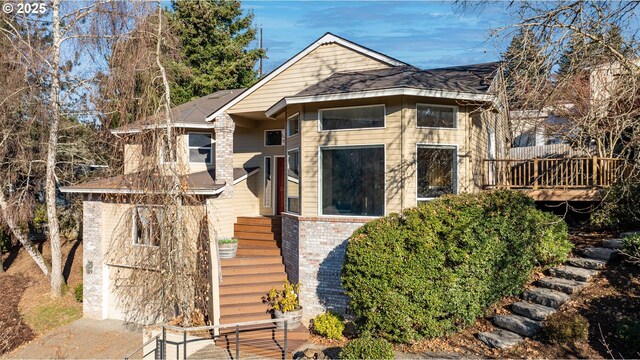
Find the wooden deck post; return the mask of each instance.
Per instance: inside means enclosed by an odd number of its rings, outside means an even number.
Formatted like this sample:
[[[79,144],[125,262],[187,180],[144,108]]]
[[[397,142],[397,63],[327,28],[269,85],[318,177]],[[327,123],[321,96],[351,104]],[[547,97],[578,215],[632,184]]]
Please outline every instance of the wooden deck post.
[[[598,169],[597,162],[597,157],[595,156],[593,156],[592,161],[592,186],[595,187],[597,186],[597,178],[598,180],[597,171],[597,167]]]
[[[535,158],[533,160],[533,170],[534,180],[533,189],[538,189],[538,160],[539,159]]]

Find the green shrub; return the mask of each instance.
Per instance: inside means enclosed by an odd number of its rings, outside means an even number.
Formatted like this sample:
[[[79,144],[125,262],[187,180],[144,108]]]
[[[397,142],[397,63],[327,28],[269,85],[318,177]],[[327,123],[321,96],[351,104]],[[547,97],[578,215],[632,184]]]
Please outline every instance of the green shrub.
[[[535,209],[533,201],[525,195],[511,191],[496,191],[489,193],[454,195],[440,198],[405,211],[372,221],[355,231],[348,243],[342,274],[342,285],[351,301],[350,305],[357,317],[358,329],[392,341],[409,343],[424,337],[438,337],[471,324],[493,303],[505,296],[518,294],[522,289],[534,267],[562,261],[571,248],[566,227],[561,220]]]
[[[617,322],[616,328],[615,337],[626,345],[632,352],[636,352],[640,351],[640,320],[631,318],[624,318]]]
[[[548,339],[552,342],[564,344],[568,344],[578,341],[585,341],[588,339],[589,323],[585,317],[576,313],[563,313],[559,312],[551,315],[545,320],[544,327],[544,331]]]
[[[74,292],[75,298],[78,302],[82,303],[83,301],[83,284],[79,284],[74,288]]]
[[[623,242],[622,253],[626,256],[629,261],[633,263],[640,264],[640,234],[634,234],[623,238]]]
[[[393,346],[388,341],[378,338],[374,338],[369,335],[353,340],[344,346],[340,353],[340,359],[352,360],[371,359],[393,359],[394,357]]]
[[[344,320],[341,315],[330,312],[325,313],[317,316],[313,319],[313,331],[317,334],[330,339],[334,339],[339,340],[342,338],[342,334],[345,328]]]
[[[637,206],[637,199],[640,198],[640,183],[634,182],[615,185],[607,192],[598,209],[592,213],[590,219],[591,225],[601,228],[618,229],[634,228],[640,226],[640,207]]]

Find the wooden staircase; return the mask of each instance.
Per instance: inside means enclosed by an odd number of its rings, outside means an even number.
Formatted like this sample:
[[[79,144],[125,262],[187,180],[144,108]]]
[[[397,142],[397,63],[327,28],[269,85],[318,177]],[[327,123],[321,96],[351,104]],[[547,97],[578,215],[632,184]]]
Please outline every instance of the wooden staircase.
[[[238,240],[238,249],[235,259],[221,259],[222,282],[220,286],[220,324],[228,324],[271,319],[267,305],[262,303],[262,298],[272,287],[281,288],[287,278],[281,254],[281,219],[278,215],[271,217],[239,217],[234,227],[234,235]],[[241,350],[257,355],[273,358],[283,358],[283,331],[275,329],[274,325],[270,325],[243,329],[240,338]],[[289,353],[308,339],[308,330],[302,326],[288,334],[288,349]],[[235,348],[235,331],[217,341],[217,346],[230,350]],[[288,359],[292,354],[287,354]]]

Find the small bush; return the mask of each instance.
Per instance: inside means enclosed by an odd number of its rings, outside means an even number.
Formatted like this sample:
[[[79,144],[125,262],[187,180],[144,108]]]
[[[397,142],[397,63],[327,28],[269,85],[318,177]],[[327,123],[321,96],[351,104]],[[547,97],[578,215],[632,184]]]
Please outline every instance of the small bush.
[[[345,328],[344,320],[341,315],[330,312],[325,313],[317,316],[313,319],[313,331],[317,334],[324,337],[331,339],[339,340],[342,338],[342,334]]]
[[[348,242],[342,274],[342,285],[350,299],[350,305],[358,319],[358,329],[395,342],[411,343],[425,337],[438,337],[470,325],[491,305],[503,297],[520,293],[535,267],[563,262],[572,246],[568,238],[567,227],[561,219],[537,210],[532,199],[515,191],[496,191],[487,193],[445,196],[414,208],[369,222],[354,232]]]
[[[591,214],[590,221],[593,226],[601,228],[617,229],[634,228],[640,226],[640,207],[637,206],[637,199],[640,198],[640,182],[632,182],[614,185],[606,194],[599,208]]]
[[[640,264],[640,234],[634,234],[624,238],[623,241],[622,253],[627,256],[627,259],[631,262],[636,264]]]
[[[374,338],[368,335],[353,340],[344,346],[340,353],[340,359],[350,360],[373,359],[393,359],[394,357],[393,346],[388,341],[378,338]]]
[[[624,318],[617,322],[616,328],[615,337],[622,342],[624,342],[629,349],[633,352],[637,352],[640,351],[640,320],[631,318]]]
[[[588,339],[589,323],[585,317],[579,314],[573,313],[563,313],[559,312],[549,316],[544,323],[544,331],[549,340],[557,343],[566,344],[581,341],[585,341]]]
[[[76,300],[81,303],[83,302],[83,284],[78,284],[74,289],[74,295]]]

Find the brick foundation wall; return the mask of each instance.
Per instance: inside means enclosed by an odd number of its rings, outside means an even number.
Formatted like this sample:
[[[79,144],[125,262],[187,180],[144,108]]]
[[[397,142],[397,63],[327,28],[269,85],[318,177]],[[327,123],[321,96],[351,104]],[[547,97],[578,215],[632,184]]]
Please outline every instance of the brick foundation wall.
[[[300,302],[304,309],[303,321],[307,322],[318,314],[329,310],[344,314],[347,310],[349,300],[342,290],[340,277],[348,239],[353,232],[369,220],[356,218],[307,218],[290,215],[283,215],[283,255],[290,280],[300,282],[301,286]],[[296,232],[298,236],[296,245]]]
[[[103,278],[103,261],[102,246],[103,214],[102,202],[98,199],[87,196],[83,202],[83,231],[82,235],[83,241],[83,313],[84,317],[95,319],[103,319],[103,286],[104,282],[109,280]]]

